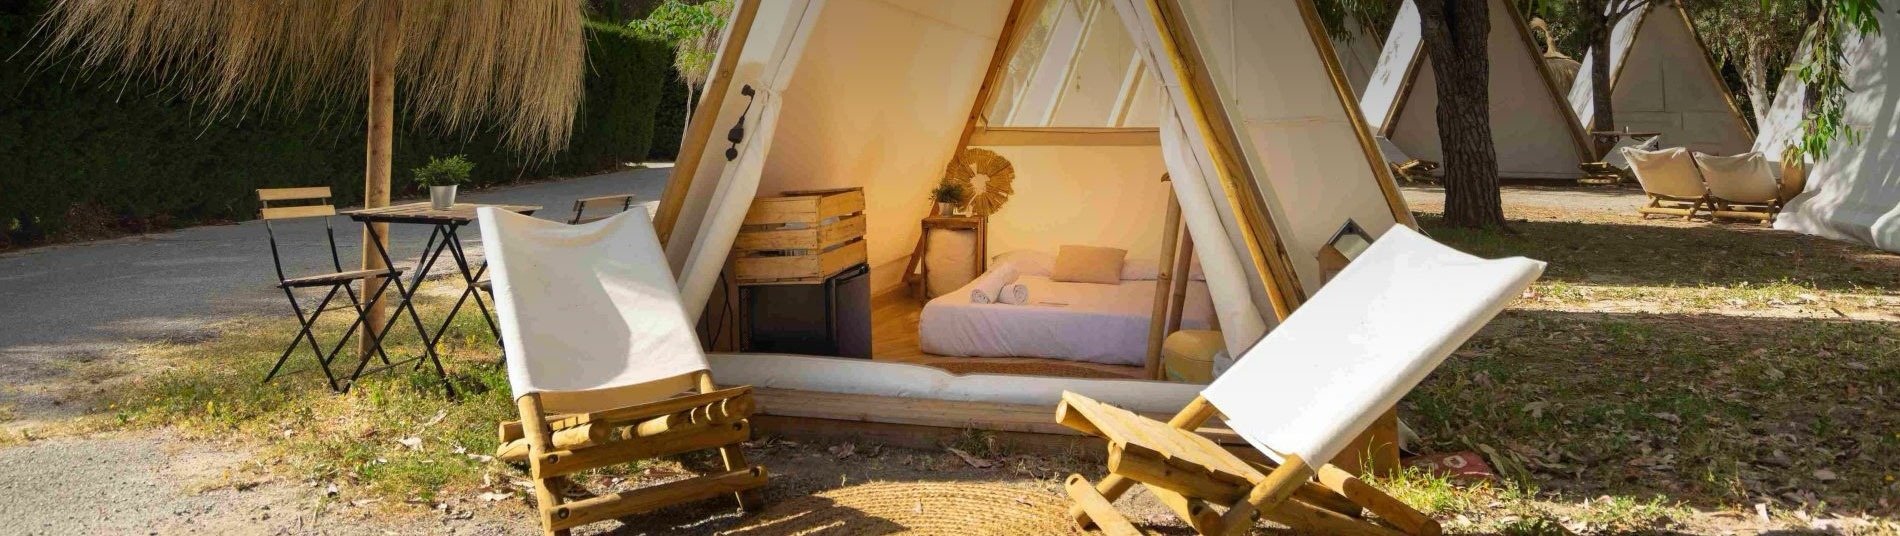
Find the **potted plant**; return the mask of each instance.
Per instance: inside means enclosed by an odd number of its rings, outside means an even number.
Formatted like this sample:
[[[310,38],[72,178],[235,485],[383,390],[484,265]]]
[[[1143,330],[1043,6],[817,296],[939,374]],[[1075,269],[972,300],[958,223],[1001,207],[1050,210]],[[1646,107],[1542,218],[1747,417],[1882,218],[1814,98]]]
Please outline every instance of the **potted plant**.
[[[427,164],[413,170],[416,183],[429,188],[431,207],[437,210],[447,210],[454,204],[458,185],[467,182],[474,164],[461,155],[456,155],[445,158],[432,157]]]
[[[970,194],[968,186],[958,182],[944,181],[931,191],[931,199],[937,203],[937,216],[949,216],[954,215],[955,210],[968,201]]]

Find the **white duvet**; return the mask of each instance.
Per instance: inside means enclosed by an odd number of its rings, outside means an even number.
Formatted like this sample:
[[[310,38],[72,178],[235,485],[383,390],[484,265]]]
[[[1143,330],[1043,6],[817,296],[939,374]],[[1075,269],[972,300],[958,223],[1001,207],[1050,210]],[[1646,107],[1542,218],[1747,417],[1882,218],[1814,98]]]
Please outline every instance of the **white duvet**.
[[[1020,275],[1015,281],[1028,287],[1029,303],[1022,305],[972,303],[969,285],[931,300],[922,309],[919,325],[920,347],[926,353],[948,356],[1000,357],[1039,357],[1112,364],[1141,366],[1145,361],[1156,280],[1124,280],[1115,285],[1086,283],[1056,282],[1039,275]],[[1191,280],[1183,313],[1182,329],[1211,329],[1213,312],[1205,282]]]

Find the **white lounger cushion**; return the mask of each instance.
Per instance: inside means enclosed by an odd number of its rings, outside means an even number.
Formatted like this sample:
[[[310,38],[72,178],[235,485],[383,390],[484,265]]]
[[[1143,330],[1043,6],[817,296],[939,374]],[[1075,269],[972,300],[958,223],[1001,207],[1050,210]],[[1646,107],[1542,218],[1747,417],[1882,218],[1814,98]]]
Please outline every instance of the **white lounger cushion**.
[[[1404,226],[1395,226],[1282,323],[1241,356],[1236,364],[1202,392],[1226,417],[1226,423],[1257,449],[1279,460],[1293,453],[1316,465],[1334,459],[1345,447],[1540,276],[1544,262],[1523,258],[1487,260],[1467,255],[1437,243]]]
[[[1682,148],[1669,148],[1656,151],[1646,151],[1626,147],[1622,151],[1638,181],[1646,192],[1674,198],[1699,199],[1706,195],[1707,191],[1690,152]]]
[[[709,366],[680,301],[676,285],[645,211],[631,211],[589,224],[571,226],[484,207],[478,211],[482,240],[492,274],[493,294],[513,397],[541,392],[544,410],[557,413],[587,412],[639,404],[672,396],[695,386],[692,374]]]
[[[1696,162],[1712,196],[1725,201],[1744,203],[1773,203],[1781,195],[1777,171],[1771,166],[1762,153],[1751,152],[1733,156],[1717,156],[1698,153],[1694,155]]]

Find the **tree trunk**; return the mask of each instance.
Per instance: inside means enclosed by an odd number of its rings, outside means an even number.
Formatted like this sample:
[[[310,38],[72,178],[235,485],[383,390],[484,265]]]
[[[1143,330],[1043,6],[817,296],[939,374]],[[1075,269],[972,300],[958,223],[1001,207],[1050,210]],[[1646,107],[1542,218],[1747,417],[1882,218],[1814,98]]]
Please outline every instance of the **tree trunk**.
[[[1748,44],[1741,74],[1756,122],[1758,130],[1765,124],[1772,105],[1772,99],[1769,92],[1769,81],[1767,62],[1758,43],[1752,41]]]
[[[1488,36],[1491,24],[1488,0],[1422,0],[1417,3],[1421,15],[1424,41],[1433,67],[1437,85],[1438,99],[1436,114],[1445,161],[1445,219],[1450,226],[1472,228],[1504,228],[1495,149],[1490,123]]]
[[[400,45],[400,33],[398,3],[386,3],[377,34],[377,47],[368,66],[370,70],[367,111],[364,208],[375,208],[389,205],[393,150],[394,96],[394,71]],[[358,350],[360,358],[368,359],[377,346],[375,340],[381,337],[387,313],[385,292],[366,305],[363,336],[359,338]],[[361,267],[367,270],[385,268],[384,258],[377,252],[388,245],[387,224],[374,223],[375,235],[366,226],[361,251]],[[381,278],[364,279],[362,289],[366,296],[382,285]]]
[[[1617,131],[1614,115],[1611,57],[1612,53],[1612,38],[1615,22],[1608,13],[1609,5],[1605,2],[1595,1],[1587,3],[1593,10],[1582,15],[1588,22],[1591,46],[1596,53],[1592,55],[1592,94],[1593,100],[1592,131]],[[1614,143],[1614,139],[1596,138],[1596,151],[1598,155],[1607,154]]]

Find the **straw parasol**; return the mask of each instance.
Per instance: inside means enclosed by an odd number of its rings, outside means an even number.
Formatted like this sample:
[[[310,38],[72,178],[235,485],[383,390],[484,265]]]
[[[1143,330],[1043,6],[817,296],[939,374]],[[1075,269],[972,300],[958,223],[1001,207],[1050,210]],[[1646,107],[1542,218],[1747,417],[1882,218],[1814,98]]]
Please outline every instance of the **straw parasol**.
[[[582,93],[584,68],[584,0],[55,0],[38,30],[48,39],[48,54],[73,54],[83,67],[112,69],[123,75],[150,78],[208,105],[213,116],[260,103],[298,108],[315,103],[365,99],[368,135],[364,206],[388,205],[396,86],[415,118],[451,131],[468,131],[485,124],[499,125],[504,143],[530,156],[546,156],[566,145]],[[380,268],[381,261],[364,247],[363,268]],[[384,308],[378,303],[371,315],[380,319]]]

